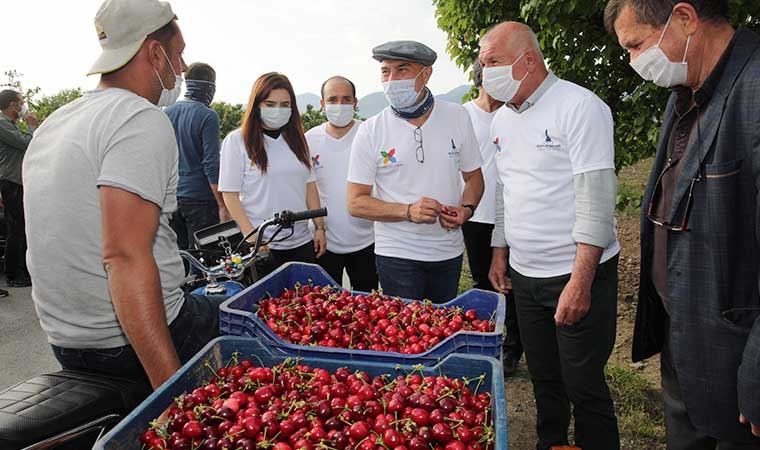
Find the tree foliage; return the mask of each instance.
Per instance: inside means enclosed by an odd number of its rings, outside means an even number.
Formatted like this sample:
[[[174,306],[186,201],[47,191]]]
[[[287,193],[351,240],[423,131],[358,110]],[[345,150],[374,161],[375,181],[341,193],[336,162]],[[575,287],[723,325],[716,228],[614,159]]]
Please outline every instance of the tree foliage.
[[[43,121],[59,108],[83,95],[82,89],[77,88],[72,89],[64,89],[53,95],[44,95],[39,99],[34,100],[33,110],[40,123]]]
[[[218,114],[220,120],[221,138],[223,139],[232,131],[240,127],[244,113],[243,105],[239,104],[234,104],[223,102],[215,102],[211,104],[211,108]]]
[[[301,115],[304,131],[308,131],[310,129],[320,125],[326,122],[327,118],[324,112],[320,109],[315,108],[310,104],[306,106],[306,111]]]
[[[478,41],[489,27],[506,20],[526,22],[536,32],[545,57],[550,67],[558,76],[590,89],[611,107],[615,121],[616,154],[615,162],[618,169],[654,154],[662,113],[670,91],[645,82],[630,68],[628,57],[615,38],[606,32],[603,22],[603,10],[608,0],[434,0],[438,25],[448,36],[447,51],[461,68],[469,68],[478,51]],[[746,25],[755,29],[760,28],[760,2],[749,2],[741,0],[730,0],[733,25]]]

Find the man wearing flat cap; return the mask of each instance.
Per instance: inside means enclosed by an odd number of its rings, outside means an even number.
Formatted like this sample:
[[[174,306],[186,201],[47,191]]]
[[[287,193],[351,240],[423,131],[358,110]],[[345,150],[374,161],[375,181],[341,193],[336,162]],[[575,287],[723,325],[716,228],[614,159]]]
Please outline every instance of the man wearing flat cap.
[[[23,163],[25,213],[27,220],[29,270],[34,281],[32,294],[41,324],[63,368],[117,375],[143,383],[145,394],[162,383],[217,333],[218,307],[203,296],[191,298],[183,293],[184,269],[169,220],[177,206],[178,150],[170,120],[158,107],[170,105],[178,96],[186,67],[181,55],[186,46],[170,4],[155,0],[107,0],[95,17],[95,31],[103,51],[89,72],[101,75],[97,89],[54,112],[35,133]]]
[[[427,86],[437,54],[428,47],[415,41],[393,41],[373,48],[373,58],[380,62],[381,78],[385,94],[390,106],[364,123],[357,133],[352,148],[348,177],[348,204],[351,215],[375,221],[375,254],[380,284],[386,294],[414,299],[428,299],[437,303],[446,302],[456,296],[461,269],[464,246],[461,225],[472,217],[483,193],[484,185],[480,167],[482,162],[476,137],[467,111],[460,105],[435,99]]]

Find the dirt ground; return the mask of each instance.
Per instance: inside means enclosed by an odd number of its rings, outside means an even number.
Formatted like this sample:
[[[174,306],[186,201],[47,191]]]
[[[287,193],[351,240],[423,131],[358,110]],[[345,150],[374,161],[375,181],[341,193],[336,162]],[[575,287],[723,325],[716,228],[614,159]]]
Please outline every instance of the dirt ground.
[[[616,344],[610,359],[610,364],[630,369],[646,378],[651,389],[652,399],[656,402],[656,394],[659,390],[659,360],[653,358],[643,363],[633,364],[631,360],[631,342],[636,308],[635,303],[637,295],[639,270],[639,217],[635,216],[619,214],[617,230],[622,249],[620,257],[619,272],[618,315]],[[528,372],[523,359],[518,374],[507,379],[506,385],[508,408],[510,450],[530,450],[535,448],[536,439],[535,428],[535,404]],[[652,160],[647,160],[620,172],[620,181],[632,186],[640,187],[642,192],[647,180]],[[626,436],[626,431],[621,425],[622,445],[623,450],[631,450],[644,448],[637,444],[631,444],[632,440]],[[647,444],[647,450],[660,447],[658,443]]]

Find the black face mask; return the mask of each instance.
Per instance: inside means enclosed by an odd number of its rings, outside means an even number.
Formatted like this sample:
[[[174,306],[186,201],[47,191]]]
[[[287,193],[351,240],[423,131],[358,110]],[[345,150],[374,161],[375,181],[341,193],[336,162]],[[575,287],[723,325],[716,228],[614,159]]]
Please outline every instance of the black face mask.
[[[191,100],[197,101],[206,105],[206,106],[210,106],[211,103],[215,94],[215,83],[206,81],[196,80],[186,80],[185,83],[186,92],[185,97]]]

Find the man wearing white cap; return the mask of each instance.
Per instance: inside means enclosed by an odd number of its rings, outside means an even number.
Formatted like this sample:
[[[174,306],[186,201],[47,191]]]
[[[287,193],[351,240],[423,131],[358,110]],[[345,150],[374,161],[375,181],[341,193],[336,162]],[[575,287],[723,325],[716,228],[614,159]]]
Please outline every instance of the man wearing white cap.
[[[175,372],[179,366],[217,333],[217,307],[204,298],[186,298],[181,288],[184,270],[169,219],[176,208],[178,150],[172,126],[160,108],[177,100],[185,67],[182,55],[185,44],[170,4],[155,0],[107,0],[95,17],[95,28],[103,51],[88,74],[102,74],[97,89],[56,111],[40,127],[30,145],[23,166],[23,181],[29,186],[24,197],[29,245],[28,260],[33,282],[33,299],[43,328],[62,367],[69,369],[88,370],[135,379],[155,388]]]

